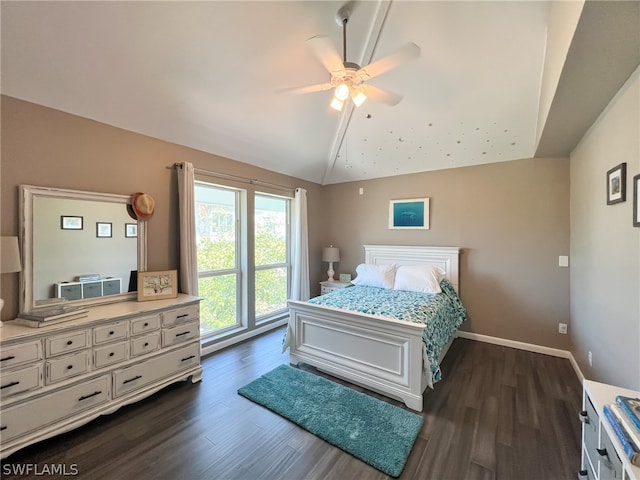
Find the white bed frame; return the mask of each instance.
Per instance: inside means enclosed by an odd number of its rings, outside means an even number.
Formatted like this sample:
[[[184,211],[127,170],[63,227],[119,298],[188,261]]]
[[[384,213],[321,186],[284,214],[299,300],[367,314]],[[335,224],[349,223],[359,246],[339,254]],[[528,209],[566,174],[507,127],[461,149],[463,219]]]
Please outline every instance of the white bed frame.
[[[290,316],[289,322],[290,364],[306,363],[330,374],[384,395],[401,400],[411,409],[418,411],[423,410],[423,393],[432,380],[429,365],[423,365],[423,347],[422,336],[424,325],[410,322],[354,312],[297,301],[288,301]],[[460,247],[398,246],[365,245],[365,263],[372,264],[423,265],[433,265],[444,269],[446,277],[458,292],[459,260]],[[451,342],[441,351],[440,360],[444,357]]]

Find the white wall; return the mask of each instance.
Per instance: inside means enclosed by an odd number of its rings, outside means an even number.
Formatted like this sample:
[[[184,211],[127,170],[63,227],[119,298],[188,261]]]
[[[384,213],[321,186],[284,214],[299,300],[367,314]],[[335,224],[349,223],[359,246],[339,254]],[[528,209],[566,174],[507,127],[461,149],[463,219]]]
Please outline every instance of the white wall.
[[[574,356],[587,378],[640,391],[640,228],[633,226],[633,176],[640,173],[640,66],[621,89],[570,155],[570,216],[571,222],[570,259],[571,325]],[[606,204],[606,171],[623,162],[627,162],[626,202],[611,205]],[[593,353],[593,367],[588,366],[588,351]]]

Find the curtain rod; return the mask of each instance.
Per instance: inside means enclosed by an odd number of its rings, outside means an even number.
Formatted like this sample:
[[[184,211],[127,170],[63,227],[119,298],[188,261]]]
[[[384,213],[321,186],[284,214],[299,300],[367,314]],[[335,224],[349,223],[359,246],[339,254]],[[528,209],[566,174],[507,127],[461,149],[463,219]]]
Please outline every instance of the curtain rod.
[[[290,192],[293,192],[297,189],[294,187],[283,185],[262,181],[258,179],[251,178],[230,174],[195,168],[194,169],[194,173],[207,176],[236,181],[253,185],[257,185],[266,186]],[[182,168],[182,163],[174,163],[172,167],[166,167],[169,168]]]

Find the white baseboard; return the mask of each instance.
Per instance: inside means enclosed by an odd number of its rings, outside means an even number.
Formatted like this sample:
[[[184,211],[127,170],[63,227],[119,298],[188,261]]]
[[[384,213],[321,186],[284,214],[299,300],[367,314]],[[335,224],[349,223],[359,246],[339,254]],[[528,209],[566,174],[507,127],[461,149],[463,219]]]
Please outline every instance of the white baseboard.
[[[288,317],[282,319],[257,328],[239,335],[236,335],[220,341],[210,343],[203,346],[200,355],[205,356],[240,342],[251,338],[287,324],[288,320]]]
[[[506,339],[479,334],[471,332],[457,331],[457,337],[462,338],[509,347],[532,352],[568,359],[576,374],[581,383],[585,378],[571,352],[566,350],[557,349],[549,347]]]

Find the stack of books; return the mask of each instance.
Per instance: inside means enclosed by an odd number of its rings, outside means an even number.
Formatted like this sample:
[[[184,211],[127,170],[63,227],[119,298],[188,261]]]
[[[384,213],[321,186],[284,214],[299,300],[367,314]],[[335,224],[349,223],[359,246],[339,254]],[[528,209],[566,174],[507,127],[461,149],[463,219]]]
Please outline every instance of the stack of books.
[[[605,416],[611,425],[624,449],[625,454],[632,465],[640,466],[640,398],[634,398],[623,396],[617,396],[615,404],[605,405],[603,409]]]
[[[28,312],[24,312],[19,314],[15,322],[22,325],[33,327],[41,327],[54,324],[82,318],[88,316],[88,309],[84,307],[80,306],[54,305],[52,306],[37,308]]]

